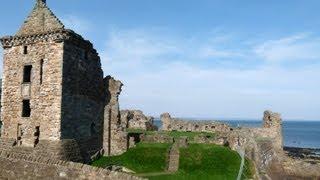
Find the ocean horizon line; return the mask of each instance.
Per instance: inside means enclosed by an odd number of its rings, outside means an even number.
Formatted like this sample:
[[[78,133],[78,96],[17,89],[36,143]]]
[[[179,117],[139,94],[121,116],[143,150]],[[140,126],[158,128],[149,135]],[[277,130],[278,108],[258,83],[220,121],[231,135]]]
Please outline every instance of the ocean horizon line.
[[[203,118],[185,117],[173,117],[175,118],[184,120],[201,121],[255,121],[259,122],[264,120],[263,119],[245,118]],[[300,119],[283,119],[283,122],[320,122],[320,120]],[[155,120],[159,120],[162,118],[158,117],[155,117]]]

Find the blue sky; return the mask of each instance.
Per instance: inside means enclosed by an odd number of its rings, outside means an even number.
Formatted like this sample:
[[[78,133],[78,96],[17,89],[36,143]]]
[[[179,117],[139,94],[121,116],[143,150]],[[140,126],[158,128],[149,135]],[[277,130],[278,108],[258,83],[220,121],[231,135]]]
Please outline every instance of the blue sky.
[[[151,115],[158,116],[163,112],[171,112],[174,116],[185,117],[212,118],[248,118],[252,119],[261,118],[264,110],[268,109],[280,112],[285,120],[292,119],[320,120],[320,36],[319,31],[320,25],[318,9],[320,2],[316,0],[276,0],[263,1],[253,0],[157,0],[97,0],[83,1],[77,0],[59,1],[47,0],[48,5],[67,27],[73,29],[78,33],[93,42],[101,57],[103,68],[106,75],[110,74],[125,84],[120,99],[122,109],[140,109]],[[0,35],[11,35],[16,32],[34,5],[33,1],[10,0],[1,2],[3,7],[0,16],[1,27]]]

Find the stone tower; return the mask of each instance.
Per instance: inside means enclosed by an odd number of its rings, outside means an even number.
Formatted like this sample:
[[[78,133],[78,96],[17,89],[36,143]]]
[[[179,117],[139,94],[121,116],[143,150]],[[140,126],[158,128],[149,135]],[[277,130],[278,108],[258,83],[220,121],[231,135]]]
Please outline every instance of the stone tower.
[[[2,110],[1,119],[3,123],[1,138],[16,139],[17,146],[28,147],[37,147],[38,144],[55,142],[58,147],[60,142],[61,147],[51,148],[63,152],[58,152],[55,154],[63,154],[67,147],[64,141],[75,140],[80,148],[82,155],[91,155],[102,148],[103,124],[105,100],[105,88],[100,59],[92,44],[71,30],[67,30],[61,22],[48,7],[45,0],[37,0],[32,11],[16,35],[3,37],[1,41],[4,51],[2,94]]]
[[[274,137],[275,137],[273,140],[275,148],[281,150],[283,149],[283,145],[282,126],[282,121],[281,114],[272,112],[273,111],[266,111],[264,112],[263,123],[263,128],[270,130],[268,133],[269,136]]]

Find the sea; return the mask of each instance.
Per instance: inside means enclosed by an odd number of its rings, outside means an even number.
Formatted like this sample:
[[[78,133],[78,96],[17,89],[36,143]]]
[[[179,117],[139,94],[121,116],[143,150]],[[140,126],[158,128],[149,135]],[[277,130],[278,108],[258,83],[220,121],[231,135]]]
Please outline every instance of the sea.
[[[302,121],[284,121],[283,124],[283,128],[284,146],[291,147],[307,148],[320,149],[320,121],[306,121],[308,120]],[[224,120],[226,121],[221,121],[219,122],[224,122],[234,127],[261,127],[262,125],[262,121],[260,120]],[[160,120],[160,119],[155,119],[155,124],[159,127],[163,126]],[[187,120],[191,120],[193,119],[189,119]]]

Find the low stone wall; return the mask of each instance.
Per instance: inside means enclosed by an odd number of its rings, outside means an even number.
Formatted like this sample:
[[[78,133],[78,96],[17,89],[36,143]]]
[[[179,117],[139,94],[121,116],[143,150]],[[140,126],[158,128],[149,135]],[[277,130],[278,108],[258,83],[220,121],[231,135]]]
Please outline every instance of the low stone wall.
[[[174,138],[164,134],[162,134],[158,133],[160,134],[149,135],[141,134],[140,138],[142,142],[151,143],[172,143],[174,142]]]
[[[229,132],[233,130],[230,126],[224,123],[219,122],[215,121],[191,121],[180,119],[172,118],[169,113],[165,113],[161,115],[162,126],[162,130],[165,131],[181,131],[188,132],[186,131],[199,132]]]
[[[193,142],[201,144],[215,144],[223,146],[227,145],[227,137],[223,136],[208,137],[203,135],[199,136],[195,136]]]
[[[142,178],[135,177],[131,175],[117,172],[114,172],[99,168],[83,164],[52,159],[47,157],[21,154],[16,154],[4,151],[0,151],[0,179],[17,179],[21,180],[28,179],[70,179],[75,180],[82,179],[113,180],[117,179],[122,180],[137,180]]]
[[[178,171],[179,167],[179,162],[180,154],[179,147],[178,143],[174,143],[171,148],[169,152],[168,163],[168,168],[167,170],[172,173],[173,172],[174,172]]]

